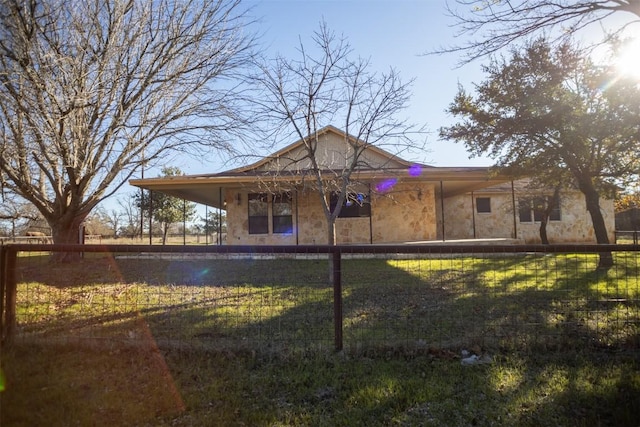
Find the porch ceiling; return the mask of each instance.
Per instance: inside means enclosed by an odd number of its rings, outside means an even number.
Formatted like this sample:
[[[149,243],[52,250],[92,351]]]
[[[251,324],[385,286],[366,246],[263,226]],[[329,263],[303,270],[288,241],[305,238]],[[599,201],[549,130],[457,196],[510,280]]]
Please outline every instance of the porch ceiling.
[[[180,176],[130,180],[130,184],[137,187],[153,191],[157,191],[180,198],[218,208],[224,208],[224,188],[250,187],[270,181],[284,183],[299,180],[301,177],[283,176],[257,176],[253,174],[236,174],[232,175],[218,174],[200,175]],[[398,178],[404,182],[432,182],[439,197],[441,191],[445,198],[467,193],[509,181],[508,177],[491,175],[488,168],[429,168],[422,170],[420,174],[408,175],[406,170],[364,171],[358,171],[355,177],[358,181],[376,183],[388,179]]]

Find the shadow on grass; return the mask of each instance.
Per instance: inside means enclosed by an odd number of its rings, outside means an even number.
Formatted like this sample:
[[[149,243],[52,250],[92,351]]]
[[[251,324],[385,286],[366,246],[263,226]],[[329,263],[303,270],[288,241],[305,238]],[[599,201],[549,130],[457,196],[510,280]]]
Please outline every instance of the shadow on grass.
[[[104,426],[111,425],[154,425],[159,417],[169,416],[173,417],[184,412],[186,408],[181,395],[174,383],[173,376],[150,334],[144,332],[144,325],[138,322],[139,335],[136,346],[127,347],[104,340],[100,343],[78,345],[78,342],[58,342],[53,345],[48,342],[18,342],[3,348],[1,361],[6,380],[5,391],[0,394],[0,424],[4,426],[57,426],[80,425]]]
[[[362,265],[343,268],[345,287],[345,326],[350,339],[375,346],[441,347],[454,349],[484,347],[492,351],[525,351],[531,348],[544,350],[578,348],[589,346],[627,349],[640,347],[640,295],[637,284],[638,276],[615,276],[591,269],[589,263],[597,260],[575,260],[570,257],[524,257],[477,260],[461,259],[423,265],[417,261],[383,262],[379,260],[364,261]]]
[[[500,261],[499,265],[488,263],[460,270],[447,268],[416,274],[382,260],[343,261],[346,359],[322,358],[306,362],[295,356],[308,355],[305,350],[318,348],[312,337],[331,336],[331,316],[326,302],[302,298],[279,314],[233,329],[247,340],[258,325],[261,331],[278,331],[274,334],[258,335],[267,341],[258,341],[260,350],[276,349],[280,357],[261,363],[253,359],[242,391],[235,390],[251,403],[236,408],[240,417],[250,424],[267,425],[274,423],[360,425],[573,425],[597,420],[601,425],[634,425],[638,415],[640,383],[637,362],[633,355],[626,358],[610,350],[625,351],[638,349],[636,302],[628,301],[623,307],[633,309],[621,323],[635,325],[630,331],[608,330],[597,321],[607,313],[589,307],[594,296],[600,301],[607,298],[607,291],[594,288],[603,278],[573,264],[569,276],[561,280],[549,276],[540,265],[517,271],[497,284],[490,284],[486,274],[495,275],[521,264],[522,260]],[[484,351],[492,351],[496,362],[490,366],[462,367],[456,353],[432,351],[434,347],[455,349],[479,347]],[[201,413],[210,413],[205,406],[195,403]],[[506,352],[523,357],[503,356]]]
[[[4,406],[22,414],[2,412],[3,425],[19,425],[21,420],[35,420],[35,426],[48,419],[91,425],[113,425],[123,418],[127,424],[189,425],[578,425],[595,422],[601,425],[634,425],[640,414],[640,370],[638,364],[638,322],[637,289],[626,289],[614,280],[589,270],[589,264],[578,260],[516,257],[478,262],[469,259],[426,261],[343,260],[345,354],[333,354],[332,290],[326,283],[328,265],[324,261],[256,260],[175,261],[85,260],[86,280],[81,272],[24,270],[55,289],[59,295],[115,283],[126,286],[118,299],[136,298],[136,304],[121,304],[122,311],[97,315],[79,323],[69,311],[70,329],[78,331],[87,320],[99,325],[92,336],[123,339],[147,345],[146,336],[163,349],[164,360],[187,410],[175,413],[175,397],[148,383],[167,385],[166,373],[149,368],[150,354],[135,346],[120,347],[107,339],[107,353],[78,346],[63,351],[41,350],[26,342],[2,357],[10,388],[2,397]],[[462,367],[457,350],[474,347],[492,353],[494,364]],[[145,409],[133,416],[127,405],[137,398]],[[38,405],[43,393],[55,389],[41,412]],[[111,300],[93,297],[90,303],[110,307]],[[126,391],[110,395],[115,380]],[[105,411],[120,412],[122,418],[103,417]],[[432,348],[451,349],[448,353],[432,352]],[[607,331],[606,324],[619,325]],[[174,342],[197,345],[169,345]]]
[[[493,350],[522,350],[532,346],[548,349],[578,347],[584,345],[638,347],[640,318],[638,275],[634,263],[617,263],[620,267],[605,273],[595,269],[596,256],[512,256],[393,261],[377,260],[343,260],[343,325],[346,348],[357,349],[368,347],[464,348],[485,347]],[[167,335],[173,339],[213,341],[262,348],[303,347],[315,343],[329,347],[333,336],[332,290],[326,283],[328,267],[326,260],[143,260],[96,257],[83,260],[79,268],[64,264],[42,268],[41,261],[31,257],[20,263],[20,280],[31,283],[17,298],[29,308],[22,311],[26,330],[53,332],[105,324],[117,326],[117,322],[143,314],[159,337]]]
[[[2,426],[124,425],[191,426],[231,425],[365,425],[369,426],[462,425],[597,425],[634,426],[640,414],[640,368],[636,357],[601,352],[544,354],[531,357],[503,356],[490,365],[465,367],[458,361],[423,355],[406,356],[388,355],[357,357],[314,352],[303,357],[264,358],[248,352],[163,350],[161,360],[148,349],[115,348],[108,351],[74,347],[29,345],[3,352],[3,367],[7,374],[7,390],[0,395]]]

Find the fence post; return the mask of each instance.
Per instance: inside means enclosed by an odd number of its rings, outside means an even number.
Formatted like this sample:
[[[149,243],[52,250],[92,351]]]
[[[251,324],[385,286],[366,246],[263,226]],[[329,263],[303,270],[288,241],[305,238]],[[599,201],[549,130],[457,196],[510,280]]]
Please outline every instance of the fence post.
[[[17,252],[9,246],[5,248],[2,258],[2,262],[3,270],[2,274],[4,303],[3,307],[4,311],[0,312],[2,315],[2,328],[1,332],[3,341],[10,341],[15,331],[16,321],[16,302],[17,286],[15,270],[17,258]]]
[[[5,271],[6,273],[6,248],[4,245],[0,245],[0,344],[4,337],[4,310],[6,282]]]
[[[332,271],[334,298],[334,318],[335,350],[340,352],[343,348],[343,326],[342,303],[341,267],[341,253],[339,249],[334,247],[332,253],[332,265],[333,271]]]

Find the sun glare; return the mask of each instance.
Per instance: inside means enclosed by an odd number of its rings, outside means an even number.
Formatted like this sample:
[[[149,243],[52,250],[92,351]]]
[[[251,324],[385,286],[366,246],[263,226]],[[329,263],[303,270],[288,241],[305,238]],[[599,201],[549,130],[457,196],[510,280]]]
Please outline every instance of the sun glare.
[[[625,42],[617,56],[616,62],[616,66],[620,74],[640,80],[640,38],[635,38]]]

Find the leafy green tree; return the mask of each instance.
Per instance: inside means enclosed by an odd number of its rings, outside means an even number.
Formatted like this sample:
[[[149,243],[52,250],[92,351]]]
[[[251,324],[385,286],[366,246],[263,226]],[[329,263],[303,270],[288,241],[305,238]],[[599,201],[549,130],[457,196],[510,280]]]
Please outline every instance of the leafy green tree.
[[[152,192],[150,197],[147,195],[142,198],[140,193],[135,193],[134,197],[139,208],[149,213],[155,222],[160,225],[162,236],[162,245],[166,244],[166,240],[169,228],[173,224],[185,221],[189,221],[195,217],[196,211],[196,207],[195,203],[181,199],[158,192]],[[162,169],[162,177],[180,176],[184,175],[180,169],[176,167],[166,167]]]
[[[461,121],[451,126],[439,129],[442,138],[464,143],[472,154],[486,154],[498,160],[498,165],[519,173],[539,177],[544,183],[547,176],[551,184],[568,172],[574,184],[584,195],[598,243],[610,243],[600,205],[600,194],[612,195],[615,179],[636,173],[640,164],[639,151],[640,119],[640,90],[638,83],[615,73],[612,66],[597,66],[569,43],[554,48],[543,38],[530,43],[522,49],[514,49],[509,59],[494,59],[483,69],[487,76],[485,81],[475,86],[476,95],[468,94],[462,86],[447,111]],[[600,267],[607,267],[613,260],[606,254],[600,258]]]
[[[226,232],[226,212],[222,211],[220,214],[216,211],[209,211],[207,217],[200,217],[201,224],[200,225],[202,230],[207,234],[214,234],[220,231],[224,233]]]

